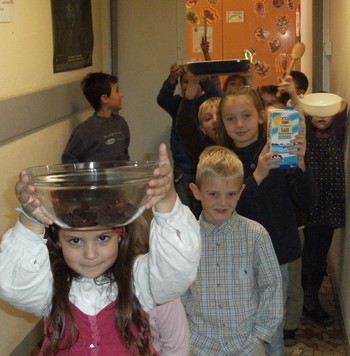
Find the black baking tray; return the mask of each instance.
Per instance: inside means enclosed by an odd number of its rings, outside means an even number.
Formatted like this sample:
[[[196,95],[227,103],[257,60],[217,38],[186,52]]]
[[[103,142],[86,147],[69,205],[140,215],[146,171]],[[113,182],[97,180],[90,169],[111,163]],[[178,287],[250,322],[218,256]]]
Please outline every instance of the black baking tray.
[[[219,60],[205,61],[189,62],[186,64],[189,71],[196,75],[214,75],[212,74],[221,75],[234,73],[247,72],[248,70],[250,61],[246,59],[234,59],[232,60]]]

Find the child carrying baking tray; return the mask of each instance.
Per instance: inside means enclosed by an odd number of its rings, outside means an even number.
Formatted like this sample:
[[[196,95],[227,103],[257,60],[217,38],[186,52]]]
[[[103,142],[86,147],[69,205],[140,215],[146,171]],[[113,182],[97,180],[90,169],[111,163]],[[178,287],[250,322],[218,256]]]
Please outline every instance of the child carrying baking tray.
[[[200,204],[195,200],[189,188],[189,183],[194,181],[195,163],[182,141],[176,133],[176,121],[177,114],[182,97],[186,93],[189,80],[190,73],[184,72],[182,66],[173,63],[170,68],[170,73],[164,82],[157,96],[157,103],[162,108],[171,116],[172,122],[170,136],[170,144],[172,156],[174,164],[174,170],[175,188],[181,200],[185,205],[189,206],[192,212],[198,217],[201,210]],[[207,99],[213,97],[221,96],[221,90],[217,82],[207,77],[206,80],[201,81],[195,94],[194,101],[194,108],[196,115],[201,104]],[[179,81],[181,90],[181,96],[175,92]]]

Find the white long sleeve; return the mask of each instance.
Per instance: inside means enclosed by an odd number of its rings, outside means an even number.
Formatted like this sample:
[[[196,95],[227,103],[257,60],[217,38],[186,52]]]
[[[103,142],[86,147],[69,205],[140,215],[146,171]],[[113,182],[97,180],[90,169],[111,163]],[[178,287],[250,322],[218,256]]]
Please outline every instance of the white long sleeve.
[[[163,304],[176,298],[183,294],[195,279],[200,258],[201,245],[199,225],[194,216],[190,211],[188,207],[182,204],[178,197],[172,212],[166,214],[154,212],[154,218],[151,224],[150,251],[149,253],[138,258],[135,263],[134,270],[136,294],[141,304],[145,310],[150,310],[154,308],[156,304]]]
[[[150,252],[137,258],[134,265],[134,281],[136,294],[143,308],[147,311],[153,309],[156,304],[162,304],[178,297],[183,293],[195,279],[200,258],[200,233],[198,223],[188,208],[182,205],[178,198],[172,212],[166,214],[154,212],[154,218],[151,225]],[[0,259],[0,297],[17,308],[39,316],[46,315],[51,308],[52,294],[52,274],[46,245],[43,236],[34,233],[18,222],[14,228],[5,233],[2,241]],[[70,296],[71,302],[84,312],[90,315],[96,314],[108,304],[112,298],[116,298],[118,292],[115,288],[112,296],[108,294],[108,289],[93,282],[85,283],[83,278],[79,280],[73,280]],[[88,288],[89,293],[85,293]],[[92,306],[90,301],[94,301]]]
[[[47,248],[43,235],[38,235],[27,228],[18,221],[14,227],[6,232],[2,239],[0,259],[0,297],[17,308],[33,314],[39,316],[45,315],[51,306],[52,292],[52,276]]]

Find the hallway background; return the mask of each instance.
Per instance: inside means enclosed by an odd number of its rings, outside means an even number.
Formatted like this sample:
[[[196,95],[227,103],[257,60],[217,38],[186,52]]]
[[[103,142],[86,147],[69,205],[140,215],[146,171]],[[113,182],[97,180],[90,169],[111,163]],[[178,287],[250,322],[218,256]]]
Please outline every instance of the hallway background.
[[[168,75],[171,64],[185,58],[185,37],[184,0],[152,0],[152,7],[148,0],[138,0],[137,3],[125,0],[91,0],[93,13],[94,43],[93,66],[75,71],[53,74],[52,67],[53,52],[50,2],[46,0],[16,0],[16,21],[12,23],[0,23],[0,76],[1,80],[0,95],[0,109],[8,100],[26,96],[28,106],[15,108],[9,120],[14,120],[25,112],[25,120],[34,120],[35,105],[44,106],[52,99],[55,105],[49,109],[56,113],[63,107],[71,108],[69,95],[60,97],[55,101],[50,90],[79,81],[87,73],[93,71],[111,72],[112,68],[117,68],[120,88],[124,95],[123,109],[121,113],[129,123],[131,132],[131,146],[130,153],[132,159],[151,159],[156,157],[157,147],[160,142],[168,143],[171,121],[167,114],[158,106],[155,100],[162,83]],[[28,166],[59,162],[64,147],[73,128],[90,114],[91,109],[87,108],[53,120],[50,112],[47,123],[13,138],[0,142],[0,155],[2,178],[0,182],[0,231],[1,235],[16,222],[17,215],[14,210],[17,204],[14,194],[14,185],[20,170]],[[332,0],[328,12],[332,55],[327,57],[330,73],[330,91],[341,94],[350,103],[350,89],[348,85],[350,42],[344,40],[349,32],[350,22],[350,3],[346,0]],[[1,355],[8,355],[19,345],[28,351],[35,346],[40,335],[39,319],[18,311],[0,301],[0,325]],[[331,250],[330,269],[338,296],[348,344],[350,333],[350,284],[347,279],[350,274],[350,236],[348,226],[337,234]],[[302,0],[301,4],[302,12],[302,40],[307,46],[307,51],[300,67],[312,82],[312,0]],[[110,1],[117,10],[117,18],[110,30]],[[42,91],[39,103],[31,104],[32,95]],[[117,46],[117,58],[111,59],[111,50]],[[349,158],[347,145],[346,163]]]

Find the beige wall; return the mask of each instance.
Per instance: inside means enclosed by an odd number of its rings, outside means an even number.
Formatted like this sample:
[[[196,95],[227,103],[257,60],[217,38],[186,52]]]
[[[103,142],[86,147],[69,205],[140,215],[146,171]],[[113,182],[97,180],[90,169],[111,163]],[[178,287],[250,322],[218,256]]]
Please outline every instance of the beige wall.
[[[151,6],[149,0],[137,0],[137,7],[133,1],[118,1],[118,51],[119,81],[120,87],[124,94],[122,115],[126,118],[130,125],[131,135],[131,156],[140,159],[156,157],[156,146],[162,142],[168,143],[171,120],[169,115],[157,105],[156,98],[162,84],[169,74],[170,65],[178,60],[185,58],[183,45],[184,27],[184,0],[153,0]]]
[[[60,154],[70,133],[72,128],[69,120],[63,120],[45,128],[41,129],[34,133],[26,135],[0,146],[0,157],[2,177],[0,181],[0,190],[1,198],[0,202],[1,220],[1,235],[8,228],[15,223],[17,216],[14,210],[18,204],[15,198],[14,191],[14,185],[17,180],[18,174],[22,168],[47,162],[59,162],[60,158]],[[21,313],[2,301],[0,299],[0,355],[7,355],[27,334],[31,330],[38,320],[30,315]],[[77,116],[71,119],[79,120],[80,116]],[[81,113],[81,118],[87,114]]]
[[[50,0],[17,0],[15,3],[16,21],[12,23],[0,23],[0,76],[1,80],[0,93],[0,116],[1,114],[1,100],[19,95],[29,93],[63,84],[80,80],[83,75],[93,70],[110,70],[110,56],[103,57],[106,46],[109,50],[109,32],[104,27],[108,20],[108,0],[92,0],[95,43],[93,62],[93,67],[65,73],[53,74],[52,66],[53,56],[51,16]],[[0,236],[15,222],[17,215],[14,210],[18,204],[14,194],[14,185],[21,169],[29,166],[47,163],[55,163],[60,161],[60,156],[73,127],[81,120],[87,116],[90,112],[83,112],[70,117],[64,118],[47,126],[0,144],[1,179],[0,184]],[[36,324],[37,319],[27,314],[19,312],[0,300],[0,355],[8,355]],[[107,21],[101,21],[104,17]],[[30,120],[30,112],[27,119]]]
[[[17,0],[15,3],[15,21],[11,23],[0,23],[0,44],[1,48],[0,67],[0,76],[1,80],[0,93],[0,99],[48,88],[80,79],[83,74],[88,72],[92,69],[101,69],[102,65],[108,65],[104,61],[102,54],[106,44],[109,44],[109,32],[105,30],[106,22],[101,22],[101,16],[104,16],[108,8],[109,1],[105,0],[92,0],[93,20],[93,24],[95,39],[94,45],[93,68],[86,68],[86,69],[54,74],[52,66],[53,58],[52,30],[50,1],[44,0]],[[102,39],[102,30],[105,36]]]
[[[306,75],[309,80],[309,84],[308,93],[312,93],[312,67],[313,47],[312,43],[313,39],[312,28],[312,0],[301,0],[301,40],[305,45],[305,53],[301,60],[301,71],[306,74]]]
[[[342,95],[350,104],[350,88],[349,84],[350,68],[349,64],[350,52],[350,43],[348,39],[348,35],[350,30],[350,2],[347,0],[327,0],[329,3],[329,24],[330,22],[329,33],[330,39],[332,43],[332,54],[329,58],[330,76],[330,91]],[[340,303],[342,315],[345,323],[345,328],[347,339],[348,352],[350,353],[349,343],[350,337],[350,285],[349,281],[350,271],[350,228],[349,224],[350,220],[350,208],[349,210],[350,195],[349,188],[346,192],[347,205],[346,220],[346,228],[339,230],[334,238],[330,254],[330,260],[332,276],[335,283]],[[347,182],[347,187],[349,187],[349,177],[350,167],[349,163],[350,157],[349,153],[350,149],[349,135],[350,125],[348,125],[347,130],[346,162]]]

